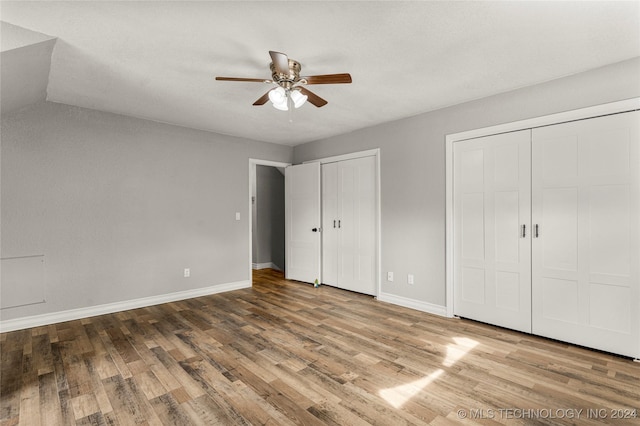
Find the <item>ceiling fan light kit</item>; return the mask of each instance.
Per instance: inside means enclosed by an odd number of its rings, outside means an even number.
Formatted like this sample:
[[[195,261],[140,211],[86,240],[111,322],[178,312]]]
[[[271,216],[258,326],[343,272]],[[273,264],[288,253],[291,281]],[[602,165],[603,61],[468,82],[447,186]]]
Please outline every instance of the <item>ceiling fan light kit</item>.
[[[268,98],[276,109],[285,111],[289,110],[289,104],[293,104],[293,107],[297,109],[303,105],[307,100],[309,96],[302,94],[298,89],[285,89],[279,86],[268,92]]]
[[[254,106],[264,105],[269,100],[276,109],[285,111],[303,106],[307,101],[317,107],[321,107],[329,103],[303,86],[311,84],[331,84],[352,83],[351,75],[347,73],[338,74],[320,75],[305,77],[300,77],[301,66],[299,62],[288,58],[286,54],[270,51],[271,60],[270,67],[273,80],[251,78],[231,77],[216,77],[216,80],[223,81],[258,82],[275,85],[276,87],[270,90],[264,95],[253,103]]]

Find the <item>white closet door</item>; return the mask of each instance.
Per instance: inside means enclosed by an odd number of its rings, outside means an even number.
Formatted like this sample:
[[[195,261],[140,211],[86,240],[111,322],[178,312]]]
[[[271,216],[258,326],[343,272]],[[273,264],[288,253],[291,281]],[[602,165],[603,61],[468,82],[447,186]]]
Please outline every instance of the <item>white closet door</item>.
[[[324,283],[345,289],[371,295],[376,295],[376,178],[375,157],[365,157],[323,164],[322,169],[323,196],[322,200],[323,228],[323,254],[322,265]]]
[[[338,163],[333,163],[322,164],[322,220],[322,275],[323,283],[334,286],[338,286],[338,234],[339,230],[338,225]]]
[[[345,289],[372,295],[376,295],[375,252],[376,243],[375,214],[376,199],[375,182],[375,157],[365,157],[357,159],[348,160],[337,163],[338,203],[338,286]]]
[[[320,230],[321,220],[320,163],[309,163],[294,166],[290,166],[285,169],[285,212],[286,234],[286,278],[289,279],[312,283],[317,279],[321,280],[321,234]]]
[[[538,238],[533,237],[533,332],[544,336],[633,357],[640,357],[640,275],[639,271],[640,259],[640,159],[639,146],[640,112],[631,112],[534,129],[532,138],[533,170],[532,194],[533,200],[532,222],[539,227]]]
[[[530,130],[521,131],[456,142],[453,147],[454,163],[454,314],[460,316],[526,332],[531,332],[531,311],[530,178]]]

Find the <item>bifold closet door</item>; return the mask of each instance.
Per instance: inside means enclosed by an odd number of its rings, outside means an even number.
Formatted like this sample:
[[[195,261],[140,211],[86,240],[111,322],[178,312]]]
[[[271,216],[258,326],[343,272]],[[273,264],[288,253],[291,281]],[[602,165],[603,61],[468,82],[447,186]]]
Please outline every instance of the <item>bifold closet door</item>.
[[[640,207],[640,161],[639,144],[640,112],[629,112],[534,129],[532,135],[532,223],[537,229],[532,240],[533,260],[533,333],[573,343],[633,357],[640,357]]]
[[[453,145],[454,173],[454,314],[460,316],[526,332],[531,332],[531,264],[530,193],[531,185],[530,130],[526,130],[457,142]]]
[[[322,165],[323,223],[323,282],[345,289],[371,295],[376,295],[376,176],[375,157],[364,157]]]
[[[338,246],[339,242],[338,213],[338,162],[322,164],[322,226],[323,230],[322,235],[322,282],[327,285],[338,286]]]

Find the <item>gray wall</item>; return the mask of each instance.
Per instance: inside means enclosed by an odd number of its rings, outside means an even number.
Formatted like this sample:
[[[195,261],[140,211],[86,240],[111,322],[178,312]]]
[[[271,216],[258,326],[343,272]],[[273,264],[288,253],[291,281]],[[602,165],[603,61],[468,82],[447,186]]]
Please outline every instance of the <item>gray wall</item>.
[[[284,269],[285,247],[285,239],[284,176],[275,167],[260,165],[256,165],[256,227],[257,244],[256,263],[273,263],[281,269]]]
[[[381,168],[382,288],[383,292],[441,306],[445,306],[445,136],[449,134],[640,96],[640,57],[631,60],[541,84],[431,112],[409,118],[294,147],[294,163],[310,160],[380,147]],[[386,271],[395,272],[395,283],[386,282]],[[406,284],[407,274],[415,274],[415,285]]]
[[[44,254],[47,303],[1,310],[3,320],[97,305],[241,281],[249,280],[249,157],[290,163],[293,151],[290,147],[247,140],[80,108],[46,102],[2,117],[1,174],[1,252],[3,258]],[[191,278],[183,278],[183,268],[191,268]],[[235,221],[235,212],[241,212],[241,221]]]

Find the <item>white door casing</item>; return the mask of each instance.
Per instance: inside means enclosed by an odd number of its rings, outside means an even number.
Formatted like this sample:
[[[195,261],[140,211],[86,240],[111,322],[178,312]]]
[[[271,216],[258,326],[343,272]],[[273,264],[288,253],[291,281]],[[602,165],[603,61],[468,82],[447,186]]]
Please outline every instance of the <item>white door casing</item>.
[[[453,181],[454,245],[454,311],[455,315],[531,333],[531,319],[530,182],[530,130],[514,132],[457,142],[453,147],[454,176]]]
[[[538,226],[538,237],[532,239],[533,261],[533,333],[633,357],[640,356],[640,149],[640,112],[636,111],[534,129],[532,140],[533,169],[532,190],[533,204],[532,223]]]
[[[286,240],[286,264],[285,273],[287,279],[295,280],[312,283],[316,280],[321,281],[321,198],[320,163],[308,163],[299,165],[290,166],[285,169],[285,204]]]

